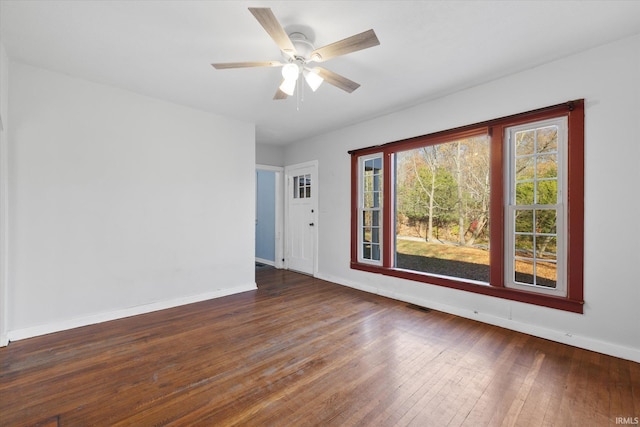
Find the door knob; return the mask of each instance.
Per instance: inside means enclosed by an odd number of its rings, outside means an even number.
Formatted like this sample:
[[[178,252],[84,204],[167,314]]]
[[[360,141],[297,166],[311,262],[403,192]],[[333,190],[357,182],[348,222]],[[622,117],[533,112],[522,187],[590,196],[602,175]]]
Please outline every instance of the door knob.
[[[314,226],[314,223],[309,223],[309,226]]]

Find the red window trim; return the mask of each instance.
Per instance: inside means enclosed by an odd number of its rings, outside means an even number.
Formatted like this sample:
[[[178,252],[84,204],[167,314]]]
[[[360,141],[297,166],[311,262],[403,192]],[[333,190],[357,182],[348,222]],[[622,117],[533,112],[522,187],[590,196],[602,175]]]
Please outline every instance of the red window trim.
[[[584,100],[580,99],[540,109],[453,129],[365,148],[350,151],[352,171],[351,176],[351,269],[374,273],[491,296],[583,314],[584,192]],[[567,297],[561,297],[504,287],[504,194],[503,190],[491,192],[491,216],[493,225],[498,221],[498,226],[491,226],[490,285],[478,284],[393,267],[392,232],[394,228],[392,207],[393,193],[391,155],[396,152],[476,135],[489,134],[491,138],[491,188],[504,188],[504,172],[503,137],[505,127],[563,116],[568,118],[568,171],[567,278]],[[382,267],[357,262],[357,232],[358,157],[375,153],[382,153],[384,162],[383,248]]]

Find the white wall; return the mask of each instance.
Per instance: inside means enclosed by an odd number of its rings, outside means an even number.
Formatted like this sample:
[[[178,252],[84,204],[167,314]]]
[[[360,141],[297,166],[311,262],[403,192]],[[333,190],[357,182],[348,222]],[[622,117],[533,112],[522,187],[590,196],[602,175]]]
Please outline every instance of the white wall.
[[[9,339],[15,339],[228,294],[254,289],[255,126],[22,64],[10,62],[9,107],[12,123],[9,139],[9,208],[10,226],[9,305]]]
[[[319,224],[322,230],[319,237],[319,277],[339,283],[551,339],[633,360],[640,361],[640,232],[638,187],[640,177],[640,36],[635,36],[517,74],[338,131],[288,146],[285,155],[286,165],[319,159]],[[586,99],[585,160],[585,307],[582,315],[349,269],[350,227],[350,158],[346,151],[447,129],[556,104],[578,98]]]
[[[275,145],[265,144],[256,144],[256,163],[262,165],[278,166],[280,167],[284,166],[284,147]]]

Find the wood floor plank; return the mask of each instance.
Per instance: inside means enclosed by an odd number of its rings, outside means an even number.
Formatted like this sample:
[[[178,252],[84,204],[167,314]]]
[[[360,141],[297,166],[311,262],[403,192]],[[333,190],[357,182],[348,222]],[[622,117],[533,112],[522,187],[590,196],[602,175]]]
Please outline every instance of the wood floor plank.
[[[527,425],[615,425],[615,417],[636,417],[640,408],[640,364],[579,349],[435,311],[419,310],[408,304],[283,270],[261,269],[256,272],[257,290],[245,293],[16,342],[0,350],[0,426],[67,425],[127,426],[132,425],[189,425],[260,426],[279,425],[368,426],[439,425],[460,426]]]

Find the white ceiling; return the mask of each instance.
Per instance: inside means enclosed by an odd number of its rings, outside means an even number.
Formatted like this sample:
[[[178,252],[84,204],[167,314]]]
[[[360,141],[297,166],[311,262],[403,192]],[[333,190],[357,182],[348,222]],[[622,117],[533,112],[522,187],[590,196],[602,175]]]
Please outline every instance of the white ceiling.
[[[82,78],[256,124],[256,135],[258,143],[285,144],[387,113],[545,63],[555,59],[640,32],[640,1],[250,1],[56,1],[0,0],[1,39],[10,58]],[[283,101],[271,100],[281,79],[279,68],[259,68],[216,70],[209,65],[213,62],[282,60],[279,49],[249,11],[247,7],[270,7],[286,30],[303,28],[319,47],[372,28],[381,42],[379,46],[328,60],[323,66],[361,84],[351,95],[325,83],[315,94],[307,90],[298,110],[296,96]]]

